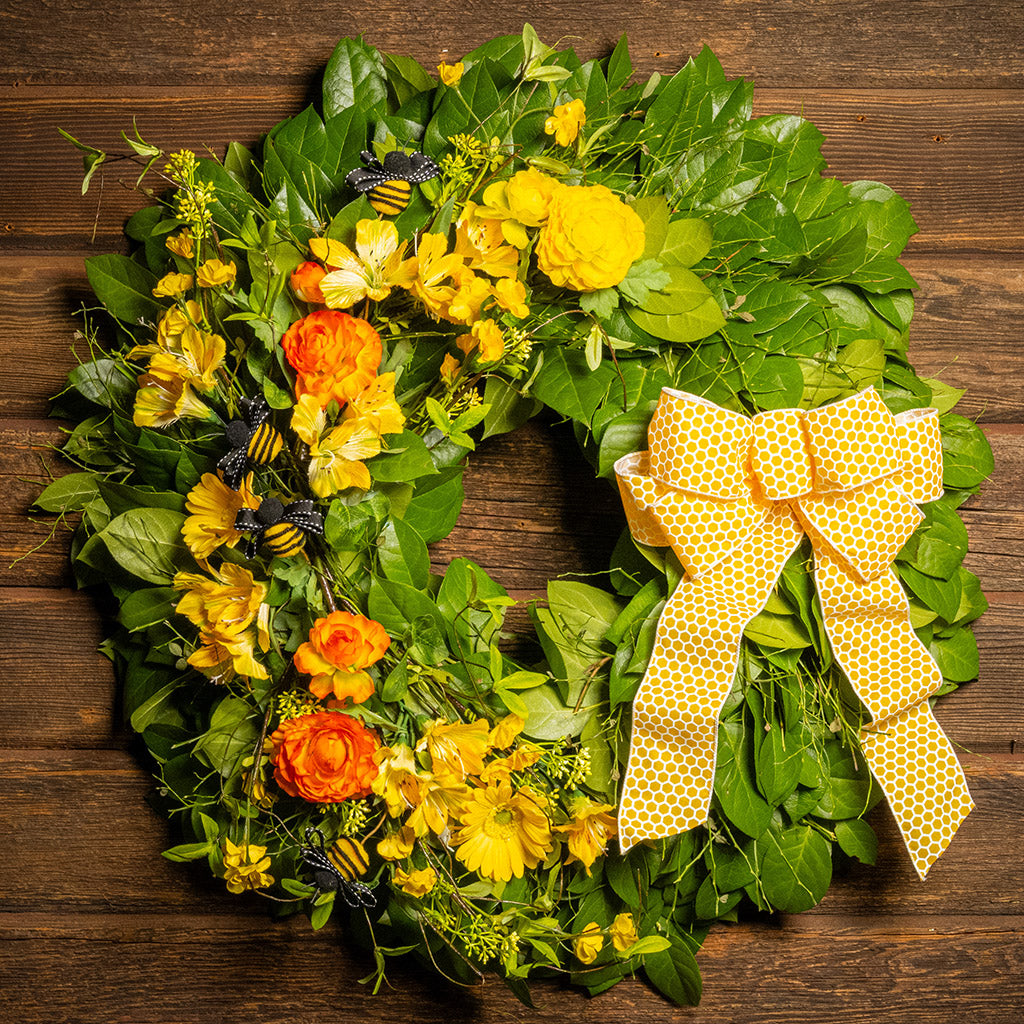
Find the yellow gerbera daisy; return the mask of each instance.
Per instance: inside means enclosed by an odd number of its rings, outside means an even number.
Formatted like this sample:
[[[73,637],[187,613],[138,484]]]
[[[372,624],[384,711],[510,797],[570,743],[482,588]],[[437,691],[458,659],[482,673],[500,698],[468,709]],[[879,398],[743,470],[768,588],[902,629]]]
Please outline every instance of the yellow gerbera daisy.
[[[216,475],[207,472],[188,494],[186,501],[186,509],[193,514],[186,518],[182,528],[183,537],[193,556],[199,559],[206,559],[221,545],[235,546],[243,535],[234,529],[235,518],[243,507],[258,508],[259,503],[252,493],[252,473],[246,476],[239,491],[232,490]]]
[[[453,839],[458,848],[457,857],[467,868],[492,881],[509,881],[513,876],[522,877],[525,869],[533,869],[540,863],[551,848],[550,826],[545,813],[525,791],[515,792],[509,784],[473,790],[460,816],[462,827]]]

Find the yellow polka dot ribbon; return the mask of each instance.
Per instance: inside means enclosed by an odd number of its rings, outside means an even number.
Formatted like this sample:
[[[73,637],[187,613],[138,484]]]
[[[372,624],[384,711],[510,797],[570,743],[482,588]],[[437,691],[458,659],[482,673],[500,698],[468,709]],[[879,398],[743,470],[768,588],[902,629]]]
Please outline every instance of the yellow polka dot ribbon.
[[[943,681],[937,665],[912,630],[906,597],[890,563],[924,517],[915,505],[941,497],[942,455],[936,410],[916,410],[893,417],[873,388],[815,411],[775,410],[749,418],[684,392],[665,388],[649,428],[649,450],[620,458],[615,468],[631,531],[640,544],[672,546],[686,573],[661,615],[649,666],[634,701],[630,756],[619,812],[619,836],[623,851],[640,840],[674,835],[706,821],[714,782],[719,714],[733,683],[743,629],[763,609],[785,564],[806,533],[813,544],[816,585],[832,653],[873,718],[860,734],[861,749],[895,816],[910,855],[922,879],[973,807],[961,766],[927,702]]]

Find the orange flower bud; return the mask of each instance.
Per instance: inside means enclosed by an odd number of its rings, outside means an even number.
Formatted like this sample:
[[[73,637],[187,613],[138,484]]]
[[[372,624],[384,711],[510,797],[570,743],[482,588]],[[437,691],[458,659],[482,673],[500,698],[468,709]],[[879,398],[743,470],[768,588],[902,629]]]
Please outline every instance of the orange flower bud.
[[[307,261],[298,266],[290,278],[291,287],[300,300],[308,303],[319,304],[325,304],[325,298],[319,287],[320,282],[326,274],[325,269],[315,262]]]

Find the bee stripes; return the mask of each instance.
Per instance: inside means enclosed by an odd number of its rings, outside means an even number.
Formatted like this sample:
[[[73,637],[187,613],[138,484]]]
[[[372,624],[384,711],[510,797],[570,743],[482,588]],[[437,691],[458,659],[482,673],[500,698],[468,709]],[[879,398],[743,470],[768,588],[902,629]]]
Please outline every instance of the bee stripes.
[[[374,210],[383,215],[395,215],[402,212],[408,204],[411,194],[412,187],[409,182],[401,179],[393,179],[385,182],[370,189],[366,196]]]
[[[328,859],[342,877],[348,880],[353,880],[366,874],[369,867],[369,858],[363,845],[357,840],[349,838],[341,838],[332,845],[327,854]]]
[[[235,490],[239,489],[248,465],[267,465],[277,456],[283,445],[283,439],[280,433],[269,424],[270,407],[263,397],[254,400],[242,399],[243,419],[232,420],[225,429],[225,437],[230,447],[228,453],[217,463],[227,485]]]
[[[314,534],[320,537],[323,533],[323,519],[310,500],[295,501],[285,506],[277,497],[269,496],[263,498],[258,509],[244,508],[237,513],[234,524],[235,531],[254,535],[247,542],[245,554],[249,559],[255,557],[257,541],[261,540],[274,556],[287,557],[300,553],[303,549],[308,535]]]
[[[279,557],[287,557],[299,553],[304,547],[306,538],[304,531],[293,523],[285,522],[278,522],[266,527],[263,532],[263,541],[270,551]]]
[[[263,422],[257,426],[249,440],[247,450],[248,459],[258,465],[265,465],[273,461],[283,446],[283,437],[279,432],[267,423]]]

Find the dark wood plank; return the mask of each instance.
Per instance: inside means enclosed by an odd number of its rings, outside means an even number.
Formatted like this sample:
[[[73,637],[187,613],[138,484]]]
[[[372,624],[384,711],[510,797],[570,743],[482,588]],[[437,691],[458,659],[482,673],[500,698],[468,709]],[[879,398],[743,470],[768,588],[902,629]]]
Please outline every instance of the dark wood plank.
[[[1015,90],[966,91],[912,90],[904,92],[814,88],[760,89],[756,91],[756,113],[804,113],[825,133],[830,173],[845,181],[865,178],[887,182],[912,203],[921,232],[911,243],[911,252],[988,252],[1019,258],[1024,226],[1012,199],[1024,189],[1024,109]],[[7,183],[0,197],[0,247],[78,248],[95,233],[103,247],[119,246],[122,221],[143,203],[131,190],[138,172],[117,164],[100,170],[87,197],[80,197],[81,155],[57,134],[58,126],[98,148],[118,153],[127,150],[119,135],[135,118],[144,137],[170,151],[185,146],[222,154],[231,139],[252,145],[282,117],[299,111],[305,102],[299,94],[251,86],[215,93],[182,83],[168,89],[134,87],[130,96],[93,86],[74,88],[25,87],[0,98],[0,129],[6,142],[0,154],[0,179]]]
[[[1020,343],[1018,325],[1024,318],[1024,262],[990,257],[967,258],[948,254],[910,255],[903,261],[920,284],[911,334],[911,357],[921,376],[939,376],[951,385],[969,390],[957,411],[985,422],[1024,421],[1024,389],[1004,386],[1007,379],[1024,377],[1024,351]],[[29,250],[0,254],[0,416],[23,418],[46,416],[50,397],[64,386],[67,372],[77,363],[73,348],[87,359],[87,347],[75,343],[79,309],[96,305],[85,276],[84,258],[101,250],[98,246],[56,255]]]
[[[159,81],[199,81],[205,86],[246,83],[255,77],[278,84],[305,83],[322,69],[339,35],[366,34],[369,41],[384,50],[410,54],[429,66],[445,58],[452,60],[495,35],[520,32],[524,20],[532,23],[546,42],[575,46],[584,57],[607,54],[623,32],[629,32],[635,62],[646,70],[672,71],[705,43],[716,49],[732,75],[755,75],[773,84],[924,86],[970,83],[976,87],[1019,84],[1024,76],[1020,45],[1022,33],[1016,5],[1002,0],[948,3],[926,0],[915,4],[912,18],[900,1],[759,4],[756,0],[698,0],[686,3],[684,16],[672,0],[654,0],[632,7],[605,0],[579,7],[550,0],[511,0],[501,5],[436,4],[422,9],[387,0],[362,8],[329,0],[317,6],[315,18],[296,14],[296,9],[264,0],[241,6],[220,0],[204,4],[201,17],[189,17],[136,0],[121,0],[116,20],[102,7],[50,0],[41,7],[10,7],[4,14],[2,84],[98,82],[115,87]],[[41,20],[58,30],[40,34]]]
[[[0,750],[0,824],[9,840],[0,882],[0,896],[6,912],[85,910],[131,914],[179,909],[195,913],[220,912],[234,905],[221,881],[211,878],[205,865],[174,865],[160,857],[160,851],[173,843],[170,826],[145,805],[145,796],[155,785],[137,758],[126,751]],[[1008,852],[1021,849],[1024,838],[1024,757],[961,754],[977,807],[946,855],[933,870],[926,885],[919,884],[884,805],[872,812],[882,838],[878,868],[852,870],[836,881],[819,912],[827,914],[937,914],[959,916],[1024,914],[1024,860]],[[55,885],[64,864],[74,865],[74,876],[64,885]]]
[[[220,1024],[266,1024],[417,1021],[474,1024],[588,1024],[594,1020],[731,1024],[877,1024],[878,1020],[940,1024],[969,1009],[972,1024],[1010,1024],[1024,996],[1024,961],[1018,923],[999,926],[983,918],[964,931],[941,919],[919,928],[891,918],[879,929],[876,921],[860,921],[843,929],[793,929],[762,924],[720,928],[712,932],[698,958],[705,981],[701,1007],[681,1010],[668,1004],[641,982],[628,980],[594,1000],[543,981],[535,986],[536,1009],[520,1006],[496,978],[470,990],[448,985],[411,960],[389,961],[389,986],[377,998],[354,980],[370,972],[369,959],[347,950],[333,927],[317,935],[299,920],[273,924],[147,915],[134,926],[123,918],[99,919],[90,914],[87,920],[67,919],[43,929],[70,935],[7,940],[0,945],[0,969],[7,977],[4,1001],[19,1024],[88,1020],[92,1024],[216,1021]]]

